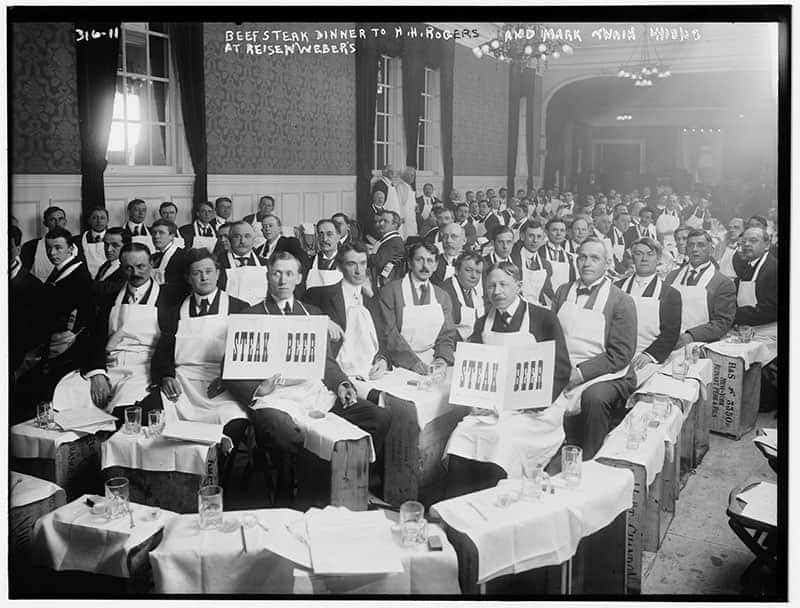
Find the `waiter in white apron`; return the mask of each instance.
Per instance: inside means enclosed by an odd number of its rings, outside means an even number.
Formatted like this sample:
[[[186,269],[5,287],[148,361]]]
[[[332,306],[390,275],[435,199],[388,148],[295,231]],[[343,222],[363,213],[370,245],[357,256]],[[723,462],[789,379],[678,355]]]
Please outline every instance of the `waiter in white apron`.
[[[477,253],[467,252],[460,255],[455,262],[455,274],[443,282],[441,286],[449,294],[453,309],[453,316],[457,331],[459,340],[467,340],[473,333],[477,320],[485,315],[485,299],[482,280],[483,270],[483,259]]]
[[[80,369],[64,377],[55,389],[53,404],[56,410],[96,406],[109,412],[135,403],[145,398],[150,381],[150,364],[161,330],[166,324],[169,306],[157,282],[151,278],[152,269],[149,252],[142,243],[131,243],[124,246],[120,255],[121,265],[129,280],[113,300],[100,309],[94,343],[87,360]],[[115,412],[122,419],[122,410]]]
[[[559,403],[538,411],[478,410],[463,419],[452,433],[445,450],[448,458],[447,495],[454,496],[494,486],[500,478],[507,476],[513,478],[520,477],[524,460],[532,458],[545,466],[558,450],[564,440],[563,409]],[[487,314],[479,319],[469,341],[497,346],[522,347],[548,341],[555,341],[555,371],[552,399],[556,398],[568,381],[570,374],[569,356],[560,323],[552,311],[520,299],[521,273],[512,263],[502,262],[492,268],[487,275],[487,289],[491,304]]]
[[[22,265],[29,269],[31,273],[43,283],[47,280],[54,267],[47,255],[46,245],[44,235],[42,238],[26,241],[22,246],[20,254]],[[66,228],[67,222],[65,212],[59,207],[52,206],[47,208],[43,214],[43,223],[45,227],[45,234],[56,228]]]
[[[253,305],[263,300],[267,290],[267,264],[265,260],[257,255],[253,249],[255,241],[255,232],[251,224],[245,221],[240,221],[230,224],[229,235],[231,250],[221,257],[221,272],[218,286],[232,296]]]
[[[733,263],[734,258],[739,251],[739,240],[744,230],[744,221],[740,218],[732,218],[728,223],[726,239],[718,245],[715,255],[719,266],[719,271],[725,276],[733,280],[737,279],[736,272]]]
[[[187,273],[191,292],[170,318],[169,326],[160,337],[151,365],[153,383],[161,386],[163,404],[168,411],[174,406],[177,419],[224,425],[223,432],[236,443],[240,441],[246,427],[247,416],[233,395],[222,389],[220,378],[225,352],[229,314],[238,313],[249,307],[247,303],[232,297],[217,287],[219,275],[218,263],[209,251],[193,250],[187,254]],[[230,424],[238,419],[243,422]]]
[[[432,245],[416,242],[409,250],[409,273],[403,278],[387,284],[380,292],[381,307],[383,322],[387,336],[387,350],[391,364],[427,375],[431,366],[440,368],[452,364],[454,359],[455,340],[457,332],[452,319],[452,305],[446,292],[429,281],[436,266],[436,249]]]
[[[655,272],[661,255],[661,248],[658,242],[648,237],[643,237],[635,241],[630,247],[635,270],[634,274],[617,282],[616,286],[632,297],[636,306],[637,318],[637,338],[636,355],[632,361],[632,366],[636,374],[638,387],[654,373],[669,356],[676,344],[680,334],[681,316],[681,298],[679,292],[662,281]]]
[[[455,262],[458,257],[463,251],[466,244],[466,237],[463,227],[459,224],[452,222],[440,228],[439,235],[442,246],[442,252],[437,257],[437,267],[430,280],[436,285],[440,285],[446,280],[454,276],[456,271]]]
[[[88,219],[89,229],[80,236],[78,244],[78,249],[84,261],[91,276],[95,277],[99,269],[106,261],[103,242],[108,224],[108,213],[106,209],[102,207],[95,207],[90,211]]]
[[[555,293],[561,285],[574,281],[577,277],[574,257],[564,250],[564,245],[566,238],[566,222],[561,218],[553,217],[546,224],[545,229],[549,239],[538,249],[537,254],[540,262],[539,266],[547,271],[549,286],[544,293],[552,300]]]
[[[629,365],[635,353],[637,338],[636,308],[632,299],[613,284],[605,275],[608,268],[608,253],[605,246],[599,239],[588,237],[579,249],[578,262],[579,280],[563,286],[557,291],[553,305],[563,329],[572,366],[572,371],[569,382],[556,401],[569,415],[565,420],[567,440],[582,447],[584,460],[592,459],[607,436],[612,410],[623,406],[634,386],[634,375]]]
[[[538,250],[543,244],[545,237],[543,228],[538,220],[529,219],[525,224],[520,236],[520,241],[514,244],[511,254],[511,260],[522,271],[522,287],[521,296],[530,303],[539,303],[546,306],[546,301],[542,296],[544,287],[547,277],[547,272],[542,266],[538,254]]]
[[[323,219],[317,222],[315,229],[317,237],[318,254],[312,259],[311,266],[306,277],[306,289],[334,284],[342,280],[342,274],[338,269],[336,260],[339,241],[339,235],[333,220]]]
[[[145,223],[147,215],[147,210],[146,201],[139,199],[133,199],[128,204],[127,208],[128,220],[125,227],[130,234],[132,242],[146,245],[152,254],[155,250],[150,232]]]
[[[695,342],[708,343],[722,339],[731,327],[736,313],[736,289],[732,281],[717,271],[711,260],[713,248],[711,237],[703,230],[690,230],[686,239],[685,251],[688,258],[688,263],[668,274],[664,282],[679,291],[682,300],[681,315],[681,333],[677,346],[681,347]]]
[[[182,226],[179,231],[188,249],[196,249],[205,248],[212,252],[216,245],[217,239],[216,228],[214,221],[216,216],[214,207],[210,202],[206,201],[197,205],[195,212],[195,218],[192,223]]]
[[[181,291],[185,292],[184,283],[185,261],[185,250],[179,248],[175,242],[175,237],[177,233],[177,227],[174,223],[160,219],[154,222],[150,229],[155,251],[152,256],[153,274],[154,280],[160,285],[168,284],[181,286]]]

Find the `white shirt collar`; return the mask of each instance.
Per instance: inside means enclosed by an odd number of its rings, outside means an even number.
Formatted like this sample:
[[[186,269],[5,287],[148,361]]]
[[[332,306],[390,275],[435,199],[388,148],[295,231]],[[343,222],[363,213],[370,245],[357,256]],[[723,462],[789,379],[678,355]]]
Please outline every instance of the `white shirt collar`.
[[[139,302],[144,295],[151,286],[154,279],[151,278],[141,286],[137,288],[134,287],[128,283],[126,288],[128,293],[133,295],[136,302]]]
[[[354,302],[363,303],[362,296],[362,286],[358,285],[354,285],[343,279],[341,283],[344,301],[346,306],[350,305]]]
[[[17,256],[11,261],[10,266],[10,279],[14,279],[20,271],[22,267],[21,260],[19,256]]]
[[[214,291],[210,294],[203,296],[196,293],[193,293],[196,305],[199,307],[200,303],[202,299],[208,300],[209,308],[214,301],[217,295],[218,289],[214,289]]]
[[[288,299],[284,300],[278,300],[274,297],[272,298],[275,302],[282,314],[288,302],[291,311],[294,307],[294,298],[293,296]]]
[[[411,274],[409,274],[410,280],[411,278],[412,285],[417,292],[418,294],[420,286],[424,284],[428,286],[430,286],[430,282],[429,280],[425,281],[420,281],[417,279]]]
[[[73,252],[67,259],[60,264],[55,266],[56,269],[61,270],[74,260],[76,256],[75,256]]]
[[[521,303],[521,299],[517,296],[514,302],[507,308],[505,312],[509,314],[511,318],[515,315]],[[503,312],[501,311],[497,310],[500,312]]]
[[[156,250],[159,252],[164,254],[168,251],[175,245],[175,241],[173,237],[173,240],[162,250]]]
[[[753,260],[749,263],[751,267],[755,268],[758,264],[769,252],[768,250],[767,250],[760,257]]]
[[[104,230],[100,232],[96,232],[92,229],[89,229],[89,231],[87,231],[87,236],[93,238],[97,236],[102,240],[106,234],[106,230]]]
[[[579,279],[578,284],[578,288],[587,288],[591,289],[601,284],[606,278],[607,277],[603,276],[598,279],[592,283],[588,285],[586,285],[582,279]]]
[[[692,271],[693,270],[697,272],[698,273],[702,272],[712,264],[711,260],[708,261],[708,262],[697,267],[693,267],[689,261],[689,263],[687,269],[687,273]]]
[[[142,229],[142,231],[145,227],[144,222],[137,224],[129,220],[127,224],[128,228],[132,231],[137,228]]]
[[[640,285],[649,285],[656,273],[643,277],[636,274],[633,275],[634,279],[634,282]]]

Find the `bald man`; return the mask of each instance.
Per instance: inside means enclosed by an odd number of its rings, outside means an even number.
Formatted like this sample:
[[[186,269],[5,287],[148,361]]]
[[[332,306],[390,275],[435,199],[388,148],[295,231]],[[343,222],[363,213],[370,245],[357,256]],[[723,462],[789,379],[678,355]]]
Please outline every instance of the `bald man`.
[[[437,255],[437,267],[431,278],[431,282],[435,285],[441,286],[444,281],[455,275],[455,262],[457,257],[463,252],[466,242],[466,238],[463,227],[456,223],[449,223],[439,230],[443,249],[443,253]]]

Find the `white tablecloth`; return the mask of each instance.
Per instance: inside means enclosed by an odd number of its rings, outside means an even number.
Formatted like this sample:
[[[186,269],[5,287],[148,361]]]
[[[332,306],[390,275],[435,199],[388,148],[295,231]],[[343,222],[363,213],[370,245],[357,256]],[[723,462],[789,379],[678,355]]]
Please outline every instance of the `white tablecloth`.
[[[648,427],[647,438],[635,449],[627,449],[627,430],[624,422],[610,432],[601,448],[595,456],[596,461],[604,458],[616,460],[642,465],[646,472],[646,482],[648,486],[653,482],[662,469],[667,448],[663,431],[654,433],[655,429]],[[641,403],[634,407],[634,409],[647,405]],[[676,413],[673,411],[670,417],[674,417]]]
[[[19,458],[33,458],[54,459],[58,447],[62,444],[76,441],[91,432],[76,432],[72,431],[65,432],[58,430],[48,430],[38,427],[34,424],[35,420],[30,420],[15,425],[11,427],[12,456]],[[115,423],[111,422],[97,427],[92,432],[105,431],[116,431]]]
[[[697,363],[691,364],[686,374],[687,378],[695,378],[703,385],[707,385],[712,381],[713,371],[713,365],[710,359],[706,358],[699,358]],[[679,348],[672,352],[672,353],[661,369],[659,373],[672,376],[672,362],[675,360],[685,360],[685,352],[683,348]],[[707,345],[703,343],[692,343],[700,348]]]
[[[714,352],[727,356],[742,359],[744,363],[744,369],[747,370],[752,364],[759,363],[768,363],[774,358],[771,354],[767,343],[753,339],[748,343],[742,343],[732,342],[729,336],[717,342],[706,344],[705,347]]]
[[[10,475],[10,491],[9,504],[10,508],[15,508],[22,507],[60,493],[62,496],[62,502],[65,502],[66,498],[65,492],[61,487],[54,483],[31,476],[12,471]]]
[[[34,552],[40,562],[57,571],[76,570],[125,578],[130,576],[127,566],[127,558],[130,551],[157,533],[175,513],[161,509],[158,518],[152,521],[148,520],[150,510],[144,506],[131,503],[136,525],[130,529],[130,519],[128,515],[107,521],[104,516],[92,516],[90,507],[85,504],[87,494],[39,519],[35,525],[33,538]]]
[[[700,390],[701,386],[700,382],[692,378],[688,378],[683,381],[679,381],[668,375],[658,373],[653,376],[640,387],[636,389],[635,394],[660,394],[665,395],[679,399],[684,403],[684,410],[688,411],[692,404],[696,403],[700,396]]]
[[[206,476],[209,451],[215,447],[204,444],[172,440],[162,437],[147,438],[143,433],[132,435],[119,431],[101,444],[103,469],[115,466],[152,471],[175,471],[202,476]]]
[[[421,431],[429,423],[447,412],[452,406],[448,403],[452,373],[452,368],[447,368],[445,380],[441,383],[432,385],[430,390],[421,390],[414,386],[408,384],[409,381],[418,381],[422,376],[404,368],[395,368],[376,381],[363,381],[350,378],[358,392],[359,397],[366,399],[369,392],[373,389],[388,393],[397,398],[413,402],[416,408],[418,425]],[[381,396],[379,405],[384,405],[382,394]]]
[[[330,461],[332,456],[335,442],[345,440],[358,440],[368,436],[370,445],[370,462],[374,462],[376,458],[371,436],[367,432],[335,414],[328,412],[324,418],[318,419],[310,418],[305,430],[305,437],[304,448],[326,461]]]
[[[443,501],[432,506],[431,512],[437,514],[450,526],[468,536],[476,546],[478,554],[478,584],[503,575],[562,563],[573,556],[581,539],[607,525],[632,505],[633,477],[630,471],[616,469],[597,463],[585,463],[581,485],[573,490],[558,486],[554,494],[545,494],[539,502],[524,498],[504,508],[497,505],[497,496],[513,483],[520,487],[520,480],[502,480],[497,487]]]

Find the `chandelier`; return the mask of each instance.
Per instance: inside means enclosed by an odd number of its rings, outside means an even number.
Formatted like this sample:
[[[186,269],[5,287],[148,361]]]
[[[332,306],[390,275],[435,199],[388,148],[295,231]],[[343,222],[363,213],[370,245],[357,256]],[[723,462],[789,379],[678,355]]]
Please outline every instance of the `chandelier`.
[[[627,63],[621,65],[617,74],[618,79],[628,79],[633,81],[634,86],[641,87],[649,87],[654,85],[653,78],[665,79],[671,77],[671,72],[669,68],[663,61],[654,46],[651,50],[649,43],[649,39],[646,31],[643,26],[643,42],[638,60],[634,60],[633,54]]]
[[[505,24],[497,30],[496,37],[489,41],[473,48],[474,55],[479,59],[485,55],[489,55],[499,61],[518,65],[523,68],[533,69],[540,75],[548,66],[548,62],[552,59],[558,60],[562,54],[571,55],[574,50],[573,40],[565,39],[571,31],[564,32],[560,29],[546,28],[539,24]]]

